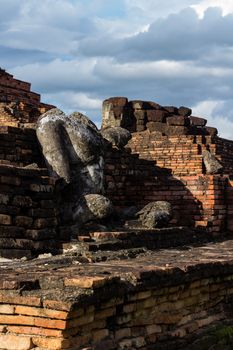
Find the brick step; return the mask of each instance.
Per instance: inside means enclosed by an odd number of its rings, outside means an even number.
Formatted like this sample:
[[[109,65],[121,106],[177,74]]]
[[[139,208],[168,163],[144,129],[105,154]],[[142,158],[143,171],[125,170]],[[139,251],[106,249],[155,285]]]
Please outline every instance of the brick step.
[[[146,248],[150,250],[163,249],[174,247],[197,244],[197,243],[211,241],[211,235],[207,234],[203,235],[203,232],[185,227],[169,227],[167,228],[155,229],[151,230],[145,229],[138,229],[118,231],[96,232],[77,237],[77,242],[67,243],[70,245],[70,249],[75,249],[75,246],[79,246],[81,245],[91,252],[104,251],[115,251],[123,249]],[[68,249],[66,243],[63,248]]]

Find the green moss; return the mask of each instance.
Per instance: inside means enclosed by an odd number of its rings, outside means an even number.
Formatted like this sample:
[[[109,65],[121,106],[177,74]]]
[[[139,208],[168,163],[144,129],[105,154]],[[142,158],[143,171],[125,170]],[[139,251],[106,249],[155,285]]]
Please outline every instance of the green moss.
[[[223,344],[228,345],[233,344],[233,326],[221,326],[217,328],[211,333],[215,336],[216,340],[217,343],[221,342],[221,344]]]

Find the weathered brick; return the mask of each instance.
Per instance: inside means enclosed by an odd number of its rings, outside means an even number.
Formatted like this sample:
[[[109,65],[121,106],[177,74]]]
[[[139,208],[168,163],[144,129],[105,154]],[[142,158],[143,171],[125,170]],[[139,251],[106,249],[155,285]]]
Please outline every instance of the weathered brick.
[[[33,348],[33,344],[31,338],[22,336],[6,334],[0,334],[0,345],[2,349],[13,350],[29,350]]]
[[[33,220],[31,217],[23,216],[17,216],[15,219],[15,225],[21,227],[30,227],[32,226]]]
[[[92,277],[86,276],[82,276],[84,277],[65,278],[64,281],[64,285],[67,286],[76,286],[82,288],[99,288],[103,286],[109,279],[108,277],[102,277],[96,276]]]
[[[41,304],[41,299],[40,297],[28,296],[10,295],[6,294],[1,294],[0,292],[0,303],[7,303],[15,305],[19,304],[20,305],[40,306]]]
[[[114,307],[112,308],[108,308],[100,311],[96,311],[95,315],[95,319],[97,320],[107,318],[112,316],[116,314],[116,308]]]
[[[19,177],[15,177],[1,176],[0,180],[2,184],[3,183],[11,185],[18,186],[21,184],[21,179]]]
[[[14,333],[22,335],[36,335],[50,337],[62,337],[63,335],[63,331],[61,330],[49,329],[37,327],[19,326],[10,326],[8,325],[7,329],[9,333]]]
[[[95,317],[94,314],[94,313],[90,314],[85,314],[85,315],[81,317],[76,319],[72,319],[67,321],[67,328],[72,328],[89,324],[93,322]]]
[[[52,310],[51,309],[39,308],[24,306],[16,306],[15,308],[15,312],[16,314],[25,315],[42,317],[49,318],[61,319],[63,320],[67,319],[68,313],[69,312]],[[1,304],[0,306],[1,308]]]
[[[107,329],[104,329],[96,331],[93,333],[93,341],[97,343],[102,340],[106,338],[106,336],[107,338],[109,334],[109,330]]]
[[[15,311],[15,307],[11,305],[7,304],[0,304],[0,314],[14,314]]]
[[[47,328],[62,329],[66,329],[67,322],[63,320],[58,320],[54,319],[42,318],[37,317],[33,318],[33,323],[31,324],[40,327]],[[27,324],[26,322],[25,324]]]
[[[35,323],[35,318],[28,316],[10,315],[0,315],[0,324],[6,324],[23,325],[34,325]]]
[[[68,347],[70,343],[69,340],[68,340],[61,338],[48,338],[36,337],[32,337],[33,344],[41,348],[51,350],[59,350],[63,348],[67,348]]]
[[[149,335],[157,333],[162,333],[162,329],[161,326],[157,325],[148,325],[146,328],[146,333]]]
[[[3,214],[0,214],[0,225],[11,225],[12,221],[12,220],[11,216]]]
[[[115,332],[115,338],[118,342],[121,339],[126,338],[130,338],[131,336],[131,329],[129,328],[124,328],[120,329],[116,331]]]

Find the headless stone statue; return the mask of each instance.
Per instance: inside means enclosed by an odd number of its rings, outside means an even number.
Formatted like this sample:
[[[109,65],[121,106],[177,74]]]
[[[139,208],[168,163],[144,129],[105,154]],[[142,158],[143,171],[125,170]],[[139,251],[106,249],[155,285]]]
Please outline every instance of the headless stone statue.
[[[59,179],[62,179],[58,197],[61,216],[64,222],[84,223],[93,219],[101,219],[111,214],[112,210],[112,205],[110,201],[103,196],[104,146],[104,140],[95,125],[85,116],[77,112],[67,116],[60,109],[52,109],[40,117],[37,126],[37,136],[42,148],[43,153],[51,173]],[[100,206],[103,209],[99,210]]]

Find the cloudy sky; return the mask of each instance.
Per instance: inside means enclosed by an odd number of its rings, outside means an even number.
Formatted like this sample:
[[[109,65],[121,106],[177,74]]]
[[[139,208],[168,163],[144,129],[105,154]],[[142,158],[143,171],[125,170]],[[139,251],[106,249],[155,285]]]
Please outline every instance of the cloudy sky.
[[[102,100],[112,96],[126,96],[131,99],[139,99],[152,100],[165,105],[184,105],[191,106],[195,115],[206,117],[209,121],[209,125],[217,125],[221,137],[233,138],[233,0],[58,0],[0,0],[0,66],[15,75],[17,78],[31,82],[33,90],[41,93],[44,102],[52,103],[68,112],[75,110],[84,112],[96,122],[100,122]]]

